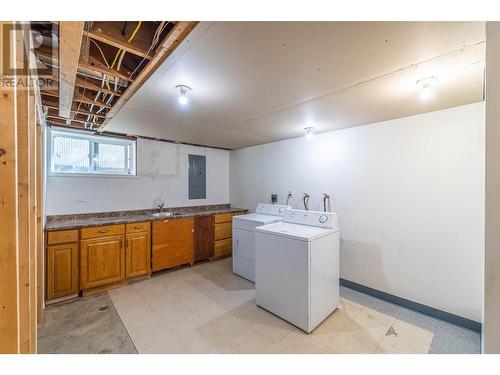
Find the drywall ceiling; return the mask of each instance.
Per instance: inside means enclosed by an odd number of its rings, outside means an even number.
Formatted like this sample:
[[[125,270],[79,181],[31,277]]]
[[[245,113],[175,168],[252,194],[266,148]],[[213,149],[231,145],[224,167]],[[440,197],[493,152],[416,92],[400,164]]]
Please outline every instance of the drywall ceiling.
[[[303,135],[305,127],[311,125],[319,132],[366,124],[475,102],[483,99],[483,69],[470,69],[470,64],[483,60],[485,52],[485,25],[481,22],[201,22],[174,53],[150,78],[105,128],[110,131],[234,149]],[[435,76],[439,80],[431,97],[423,98],[415,81],[428,76]],[[179,106],[175,85],[189,85],[192,89],[189,106]]]

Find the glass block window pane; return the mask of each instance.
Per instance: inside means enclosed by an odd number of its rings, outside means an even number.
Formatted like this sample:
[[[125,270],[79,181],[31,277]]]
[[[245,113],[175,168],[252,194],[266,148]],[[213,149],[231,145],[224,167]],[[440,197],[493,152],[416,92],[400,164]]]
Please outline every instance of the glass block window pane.
[[[49,139],[51,143],[49,148],[53,152],[49,155],[50,161],[50,173],[62,175],[67,174],[112,175],[136,175],[136,142],[132,139],[118,138],[75,132],[57,130],[51,129]]]
[[[94,170],[103,173],[123,173],[127,172],[126,147],[125,145],[121,145],[100,143],[95,143],[94,148]]]
[[[84,139],[60,137],[60,136],[53,137],[53,156],[52,154],[53,171],[58,172],[81,173],[86,173],[90,171],[89,148],[89,141]]]

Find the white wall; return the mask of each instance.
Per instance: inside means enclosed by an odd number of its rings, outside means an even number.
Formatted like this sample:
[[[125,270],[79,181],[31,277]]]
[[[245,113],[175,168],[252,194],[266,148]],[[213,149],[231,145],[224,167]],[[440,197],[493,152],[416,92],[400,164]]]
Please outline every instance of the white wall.
[[[499,152],[500,146],[500,108],[498,104],[500,100],[500,22],[487,22],[486,31],[487,38],[486,59],[486,192],[485,255],[485,276],[484,319],[482,340],[483,352],[490,354],[500,354],[500,251],[500,214],[500,156]]]
[[[271,193],[278,193],[281,204],[286,198],[286,192],[291,189],[294,194],[293,207],[302,208],[301,199],[303,191],[311,194],[310,209],[322,210],[322,192],[332,195],[332,210],[339,214],[342,243],[341,249],[341,277],[383,291],[459,315],[477,321],[481,321],[483,279],[484,227],[484,102],[358,127],[317,135],[311,142],[301,138],[273,143],[230,152],[230,194],[232,205],[254,209],[258,202],[269,201]]]
[[[147,176],[143,175],[138,161],[138,177],[74,177],[70,176],[58,177],[49,175],[47,179],[47,215],[81,213],[144,209],[153,208],[157,201],[164,201],[167,206],[185,206],[229,203],[229,151],[223,150],[183,145],[179,145],[178,164],[177,176]],[[188,154],[206,155],[206,184],[207,199],[193,200],[188,200]],[[137,155],[151,153],[154,145],[162,142],[137,142]],[[148,150],[140,149],[147,146]]]

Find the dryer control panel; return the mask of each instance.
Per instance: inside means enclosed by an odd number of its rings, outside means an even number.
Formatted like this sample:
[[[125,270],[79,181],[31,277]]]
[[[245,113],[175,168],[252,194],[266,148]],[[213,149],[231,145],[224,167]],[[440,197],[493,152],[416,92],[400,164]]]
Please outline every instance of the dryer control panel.
[[[256,213],[266,215],[281,216],[282,218],[286,210],[291,208],[290,206],[286,205],[279,205],[273,204],[259,203],[256,209]]]
[[[285,211],[283,222],[314,226],[334,229],[338,228],[338,218],[337,214],[332,212],[310,211],[291,209]]]

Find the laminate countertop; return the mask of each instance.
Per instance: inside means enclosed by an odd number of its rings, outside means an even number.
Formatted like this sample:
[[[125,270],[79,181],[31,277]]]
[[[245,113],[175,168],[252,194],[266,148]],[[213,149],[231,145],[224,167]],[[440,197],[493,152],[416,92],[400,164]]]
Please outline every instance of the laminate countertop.
[[[170,212],[175,213],[170,216],[156,217],[152,215],[159,210],[122,211],[101,213],[68,215],[48,216],[45,228],[46,231],[54,231],[106,225],[134,223],[139,222],[172,219],[228,213],[245,213],[249,210],[242,208],[231,207],[228,205],[216,205],[212,206],[199,206],[191,207],[169,208],[164,209],[163,212]]]

